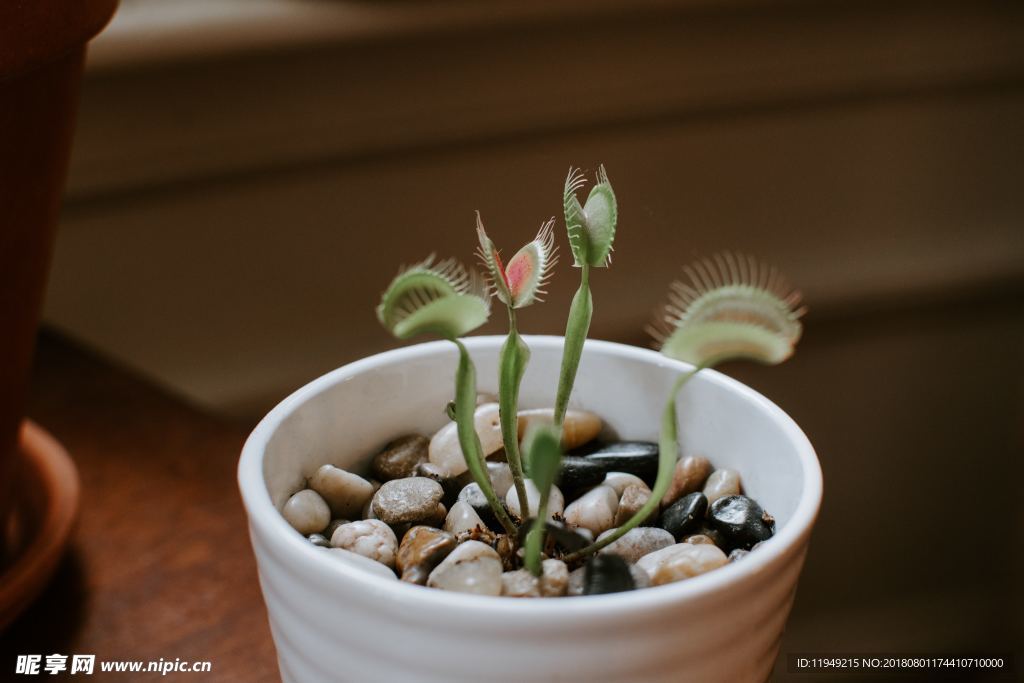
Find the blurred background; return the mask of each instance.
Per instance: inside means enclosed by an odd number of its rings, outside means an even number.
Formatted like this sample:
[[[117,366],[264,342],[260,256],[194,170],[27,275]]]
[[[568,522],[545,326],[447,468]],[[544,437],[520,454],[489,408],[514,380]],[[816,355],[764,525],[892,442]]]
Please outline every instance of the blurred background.
[[[1022,652],[1024,354],[1024,6],[1019,2],[668,0],[433,1],[125,0],[112,25],[91,47],[45,312],[46,325],[211,414],[250,425],[291,390],[336,366],[395,345],[376,322],[372,308],[397,266],[436,252],[470,261],[475,243],[473,211],[479,210],[496,243],[511,253],[560,209],[561,184],[571,163],[590,173],[605,163],[618,195],[621,217],[613,267],[594,274],[594,337],[647,345],[643,327],[681,264],[722,249],[750,252],[781,267],[804,291],[810,308],[804,338],[792,363],[777,369],[728,368],[793,414],[816,445],[825,474],[825,501],[781,654],[792,652]],[[523,312],[522,330],[560,334],[577,276],[563,257],[546,304]]]

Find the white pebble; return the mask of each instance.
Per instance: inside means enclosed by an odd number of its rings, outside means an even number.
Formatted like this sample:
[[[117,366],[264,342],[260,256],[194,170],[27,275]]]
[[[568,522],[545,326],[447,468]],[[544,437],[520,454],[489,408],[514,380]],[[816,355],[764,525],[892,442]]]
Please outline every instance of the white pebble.
[[[741,487],[739,474],[735,470],[727,469],[720,469],[714,471],[708,478],[703,490],[703,492],[707,499],[709,506],[720,498],[731,495],[738,495],[741,491]]]
[[[327,551],[334,557],[343,562],[374,574],[383,578],[388,578],[393,580],[397,580],[396,574],[387,567],[380,563],[353,552],[340,548],[332,548]]]
[[[566,595],[569,578],[569,572],[565,562],[557,559],[547,559],[542,561],[542,574],[540,578],[540,592],[543,597],[560,597]]]
[[[326,502],[318,493],[310,489],[304,489],[291,496],[283,506],[282,513],[284,517],[295,530],[304,535],[321,532],[327,527],[331,518],[331,512]]]
[[[642,557],[650,553],[675,544],[675,539],[671,533],[663,529],[655,527],[638,527],[632,529],[621,537],[598,552],[621,555],[628,563],[635,563]],[[616,530],[610,529],[598,537],[599,541]]]
[[[469,503],[462,501],[456,501],[452,506],[446,517],[444,525],[444,530],[453,534],[457,535],[461,533],[471,531],[478,527],[482,530],[487,528],[477,513]]]
[[[565,450],[569,450],[585,444],[597,437],[601,430],[602,424],[601,418],[594,413],[586,411],[568,410],[565,415],[562,428],[562,444]],[[522,439],[529,425],[537,422],[549,424],[553,422],[553,408],[548,408],[524,410],[518,413],[518,437]]]
[[[502,563],[499,555],[493,548],[481,542],[469,540],[461,544],[446,557],[430,574],[426,585],[431,587],[451,591],[496,596],[501,594],[502,586]]]
[[[319,468],[309,480],[310,487],[322,496],[329,506],[334,517],[343,518],[353,518],[360,512],[373,495],[375,490],[373,484],[359,476],[329,464],[325,464]]]
[[[679,543],[646,555],[637,561],[636,566],[644,570],[651,579],[651,585],[655,586],[686,579],[702,574],[722,566],[728,562],[728,558],[722,550],[713,545]]]
[[[609,486],[615,490],[617,496],[621,497],[628,486],[634,485],[647,487],[646,483],[641,479],[635,475],[622,472],[609,472],[606,475],[602,485]]]
[[[567,583],[567,589],[566,594],[569,596],[579,596],[583,595],[585,575],[585,567],[580,567],[569,573]]]
[[[529,598],[540,597],[540,592],[539,579],[526,569],[522,569],[514,571],[504,572],[501,577],[502,583],[502,588],[501,595],[506,597]]]
[[[601,485],[593,489],[566,507],[564,515],[566,522],[572,526],[585,528],[597,535],[605,531],[613,526],[618,506],[618,497],[611,487]]]
[[[564,511],[564,496],[557,486],[552,485],[548,501],[548,519],[553,519],[556,514],[561,515]],[[525,484],[529,517],[536,516],[541,495],[532,480],[526,479]],[[506,505],[511,513],[518,517],[523,518],[520,507],[517,493],[514,486],[507,491],[505,498]]]
[[[331,537],[332,546],[351,551],[392,568],[394,567],[398,541],[394,531],[386,524],[379,520],[372,519],[353,522],[339,526]]]
[[[456,422],[451,422],[442,428],[431,438],[429,446],[429,461],[441,469],[447,478],[458,476],[468,469],[458,438]],[[484,457],[491,455],[502,448],[503,444],[500,426],[498,404],[488,403],[478,407],[474,414],[475,429],[479,437]]]

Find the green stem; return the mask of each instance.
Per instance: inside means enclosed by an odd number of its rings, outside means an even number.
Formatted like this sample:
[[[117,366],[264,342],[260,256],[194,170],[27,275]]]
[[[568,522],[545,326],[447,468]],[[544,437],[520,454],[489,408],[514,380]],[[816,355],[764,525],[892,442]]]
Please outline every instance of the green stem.
[[[475,481],[479,486],[498,519],[508,534],[515,536],[517,528],[496,495],[488,475],[480,441],[475,429],[476,387],[475,368],[464,345],[457,339],[453,339],[460,352],[459,361],[456,373],[455,400],[455,410],[458,439],[468,468]]]
[[[629,520],[603,539],[565,557],[566,562],[576,560],[598,551],[617,540],[647,519],[657,508],[671,484],[678,453],[676,397],[682,386],[703,368],[699,366],[693,370],[679,376],[674,384],[663,412],[659,448],[659,464],[657,477],[648,500]]]
[[[585,340],[590,326],[593,310],[592,298],[589,286],[589,265],[584,263],[581,267],[581,284],[573,299],[567,321],[559,380],[554,409],[554,425],[560,429],[563,423],[569,400],[571,395]]]
[[[508,309],[509,319],[509,334],[501,350],[499,377],[499,415],[503,442],[509,467],[513,478],[513,482],[520,505],[521,514],[525,520],[528,509],[523,467],[518,438],[518,399],[521,381],[530,357],[530,352],[528,347],[518,334],[514,309],[510,305]]]
[[[524,554],[524,565],[533,575],[539,577],[542,573],[541,551],[544,537],[550,491],[549,487],[541,493],[536,516],[533,521],[531,529],[526,539]]]

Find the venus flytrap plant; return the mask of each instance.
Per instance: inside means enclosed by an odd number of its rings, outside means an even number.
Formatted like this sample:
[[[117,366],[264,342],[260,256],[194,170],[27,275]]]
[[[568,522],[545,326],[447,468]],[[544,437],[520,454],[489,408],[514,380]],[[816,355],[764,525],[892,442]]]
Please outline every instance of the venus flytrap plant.
[[[560,428],[564,419],[593,312],[593,305],[589,284],[590,267],[606,267],[610,262],[617,221],[617,205],[615,196],[603,165],[597,173],[597,182],[591,189],[585,204],[581,205],[576,195],[586,182],[580,170],[570,168],[563,190],[563,206],[567,231],[575,265],[581,269],[581,283],[572,301],[566,327],[563,354],[554,410],[554,424]]]
[[[566,562],[582,558],[614,542],[654,513],[671,483],[678,452],[676,397],[684,384],[701,370],[727,361],[744,359],[770,365],[780,364],[791,356],[803,330],[799,319],[806,310],[800,306],[801,294],[789,286],[774,267],[765,267],[752,258],[725,253],[683,268],[689,281],[672,283],[665,310],[650,330],[666,356],[692,364],[695,368],[679,376],[672,388],[663,411],[659,444],[659,464],[657,476],[648,501],[627,521],[600,541],[566,557]]]
[[[401,270],[384,293],[376,311],[380,323],[396,337],[403,340],[423,334],[433,334],[453,342],[458,348],[459,358],[455,382],[455,401],[452,409],[457,427],[458,440],[468,468],[502,525],[510,535],[518,530],[496,495],[487,472],[479,437],[475,430],[476,387],[475,368],[460,337],[482,325],[489,317],[490,310],[486,287],[478,277],[451,259],[434,264],[432,255],[422,262]]]
[[[499,416],[503,442],[521,512],[525,516],[528,509],[523,468],[518,439],[518,398],[521,381],[530,357],[529,348],[518,333],[516,311],[541,299],[552,268],[557,262],[557,249],[554,245],[553,228],[554,218],[542,225],[534,240],[522,247],[505,265],[502,261],[498,250],[488,236],[477,211],[476,219],[479,244],[478,254],[487,272],[491,293],[506,306],[509,319],[509,333],[500,353],[499,378]]]

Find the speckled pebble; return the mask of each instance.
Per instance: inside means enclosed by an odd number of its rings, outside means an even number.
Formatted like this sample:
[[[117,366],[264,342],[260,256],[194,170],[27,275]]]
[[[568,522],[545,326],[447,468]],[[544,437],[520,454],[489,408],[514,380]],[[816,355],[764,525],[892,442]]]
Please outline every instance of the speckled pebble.
[[[652,587],[689,578],[702,574],[722,566],[728,562],[724,552],[716,546],[679,543],[641,557],[636,564],[650,576]]]
[[[282,514],[292,527],[305,536],[323,531],[330,521],[330,509],[322,497],[315,491],[311,489],[304,489],[291,496],[283,506]]]
[[[703,490],[710,506],[717,500],[726,496],[741,494],[741,484],[739,475],[735,470],[729,469],[720,469],[714,471],[708,478]]]
[[[442,428],[431,438],[428,450],[429,461],[442,469],[450,477],[454,477],[468,470],[458,439],[456,422],[451,422]],[[474,415],[474,426],[479,437],[484,458],[495,452],[503,447],[498,408],[498,403],[487,403],[476,408]]]
[[[338,526],[331,538],[331,546],[351,551],[385,565],[393,568],[395,564],[395,558],[398,546],[398,540],[393,530],[386,524],[379,520],[361,520]]]
[[[318,469],[310,479],[309,483],[311,488],[321,495],[330,508],[333,517],[351,519],[358,515],[366,503],[374,494],[373,485],[364,478],[329,464],[325,464]]]
[[[567,410],[563,422],[562,442],[565,450],[570,450],[586,444],[596,438],[602,429],[602,419],[594,413],[587,411]],[[553,408],[548,408],[523,410],[518,413],[518,436],[522,440],[528,426],[536,422],[549,424],[553,422]]]
[[[375,517],[389,524],[399,524],[405,522],[413,523],[438,517],[438,506],[443,495],[443,490],[440,484],[423,476],[387,481],[374,496],[372,506]]]
[[[626,487],[619,500],[614,522],[614,526],[621,526],[634,517],[649,500],[652,492],[642,481],[640,485],[631,485]],[[656,506],[651,512],[640,524],[648,524],[657,519],[660,507]]]
[[[557,486],[552,486],[548,502],[548,519],[552,519],[556,515],[562,515],[565,511],[563,494]],[[529,510],[527,516],[536,516],[540,498],[540,494],[532,480],[526,479],[525,485]],[[517,492],[513,487],[506,492],[505,502],[508,509],[514,516],[522,518]]]
[[[327,552],[340,561],[357,568],[374,574],[380,577],[392,580],[396,580],[397,578],[394,572],[386,566],[380,563],[353,552],[340,548],[331,548]]]
[[[416,471],[416,467],[427,460],[430,440],[421,435],[407,435],[394,440],[387,444],[382,451],[373,458],[371,465],[371,470],[376,477],[383,481],[413,476]]]
[[[502,560],[494,549],[483,543],[471,540],[463,543],[456,548],[430,573],[427,583],[430,587],[451,591],[496,596],[501,594],[502,586]]]
[[[423,585],[430,573],[457,545],[456,540],[453,534],[431,527],[422,525],[413,527],[404,534],[396,555],[396,566],[401,575],[401,581]]]
[[[702,489],[711,471],[711,465],[708,459],[700,456],[686,456],[678,461],[675,466],[672,479],[669,488],[661,502],[663,507],[667,507],[685,495]]]
[[[539,578],[534,576],[531,572],[525,569],[519,569],[519,570],[504,572],[501,577],[502,585],[501,595],[506,597],[525,598],[535,598],[541,596]]]
[[[622,557],[629,563],[635,563],[643,556],[674,544],[676,540],[671,533],[656,527],[637,527],[629,531],[619,539],[605,547],[599,552],[607,554],[616,554]],[[598,537],[598,541],[613,533],[616,529],[610,529]]]
[[[566,507],[564,514],[566,523],[572,526],[585,528],[597,535],[612,527],[618,507],[618,499],[613,488],[602,485],[594,488]]]

